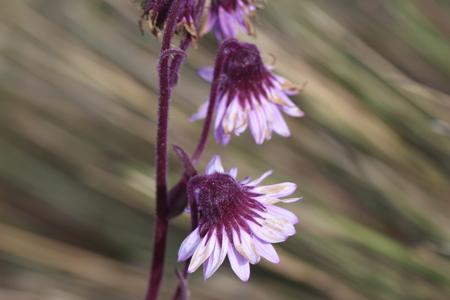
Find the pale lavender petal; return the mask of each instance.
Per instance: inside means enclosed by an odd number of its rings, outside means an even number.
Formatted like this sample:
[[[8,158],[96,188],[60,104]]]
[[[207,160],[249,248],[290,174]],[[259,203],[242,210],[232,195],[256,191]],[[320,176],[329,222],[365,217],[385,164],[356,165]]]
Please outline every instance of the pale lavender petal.
[[[201,240],[199,235],[198,228],[197,228],[187,236],[182,243],[179,250],[178,255],[178,261],[184,261],[186,260],[193,255],[194,252]]]
[[[291,116],[296,117],[300,117],[304,116],[304,112],[299,109],[296,104],[289,99],[282,91],[281,93],[280,91],[279,96],[282,100],[284,104],[285,105],[281,105],[281,107],[285,113]]]
[[[229,243],[228,252],[228,258],[232,269],[237,276],[243,281],[248,281],[250,274],[250,266],[248,260],[243,257],[236,251],[231,243]]]
[[[214,249],[216,243],[216,239],[211,237],[209,239],[207,234],[202,240],[200,244],[195,251],[192,257],[188,268],[188,272],[190,273],[195,272],[198,268],[203,263],[209,258],[211,254]],[[215,234],[215,230],[212,235],[213,237]]]
[[[211,277],[217,270],[223,262],[225,258],[228,251],[228,238],[224,231],[222,234],[222,243],[220,246],[218,240],[216,243],[215,248],[212,254],[204,265],[204,278],[205,280]]]
[[[191,122],[196,121],[200,119],[204,119],[205,118],[207,114],[208,106],[209,102],[207,100],[206,102],[202,104],[197,112],[190,117],[189,121]]]
[[[250,261],[250,263],[254,264],[258,262],[259,258],[258,254],[256,253],[254,243],[253,245],[253,240],[249,234],[243,230],[241,230],[240,233],[240,239],[238,233],[234,231],[233,232],[233,243],[236,250],[244,257]]]
[[[267,260],[273,263],[279,263],[280,260],[278,255],[272,244],[263,241],[258,238],[254,238],[254,242],[257,253]]]
[[[214,71],[212,67],[202,67],[204,68],[199,68],[197,71],[198,75],[205,80],[209,82],[212,82],[213,78],[213,73]]]
[[[241,106],[238,112],[237,118],[236,122],[235,129],[234,133],[238,136],[243,133],[246,129],[248,125],[248,119],[247,114]]]
[[[266,205],[268,212],[278,218],[283,218],[287,220],[293,224],[297,224],[298,223],[298,219],[296,215],[291,212],[290,211],[280,207],[272,205]]]
[[[255,198],[255,199],[264,204],[275,204],[280,202],[285,203],[293,203],[303,199],[302,197],[294,198],[287,198],[281,199],[267,195],[263,195],[265,196],[260,196]]]
[[[235,28],[235,22],[233,16],[226,11],[226,10],[221,7],[219,9],[219,15],[218,17],[220,25],[221,30],[223,34],[223,38],[233,37],[236,35]]]
[[[273,130],[280,135],[285,137],[289,137],[290,135],[290,131],[286,123],[279,110],[275,105],[271,104],[269,105],[272,107],[273,117],[274,117]]]
[[[272,131],[270,127],[270,121],[268,120],[264,110],[261,105],[255,105],[254,109],[257,113],[258,119],[260,125],[262,137],[262,143],[266,140],[270,140],[271,138]]]
[[[250,129],[256,143],[261,145],[264,141],[264,131],[263,133],[264,127],[263,129],[260,123],[258,114],[255,110],[251,110],[249,113],[249,121]]]
[[[258,178],[246,184],[246,185],[251,186],[256,186],[258,185],[268,177],[271,175],[272,175],[273,171],[271,170],[270,170],[264,173]]]
[[[223,173],[224,171],[221,161],[220,157],[217,155],[215,155],[208,164],[205,170],[205,174],[209,175],[217,172],[218,173]]]
[[[277,243],[285,241],[287,239],[288,235],[283,232],[287,231],[285,230],[284,225],[281,227],[274,223],[272,219],[266,219],[262,222],[262,226],[250,222],[249,225],[252,230],[253,234],[262,240],[266,242],[273,243]],[[290,223],[289,225],[293,227]],[[295,233],[295,228],[294,231]]]
[[[219,104],[218,104],[216,116],[215,123],[215,128],[221,127],[221,125],[224,115],[226,111],[226,95],[223,95],[219,100]]]
[[[239,104],[237,99],[233,99],[226,110],[222,123],[223,128],[225,133],[229,134],[233,132],[236,125],[237,117],[239,108]]]
[[[294,198],[288,198],[280,199],[281,202],[286,203],[293,203],[303,199],[303,197],[298,197]]]
[[[238,173],[238,169],[236,168],[231,168],[228,173],[229,175],[236,179]]]
[[[297,189],[297,185],[295,183],[285,182],[286,183],[282,183],[264,186],[260,186],[253,188],[253,191],[260,194],[272,197],[273,198],[279,198],[291,195]]]

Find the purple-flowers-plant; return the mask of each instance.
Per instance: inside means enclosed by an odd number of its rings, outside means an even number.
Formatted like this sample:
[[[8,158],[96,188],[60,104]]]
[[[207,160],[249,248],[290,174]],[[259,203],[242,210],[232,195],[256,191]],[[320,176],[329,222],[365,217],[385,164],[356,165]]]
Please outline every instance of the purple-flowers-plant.
[[[211,0],[211,7],[205,8],[205,0],[143,0],[141,4],[143,11],[140,21],[141,30],[143,21],[148,21],[150,31],[156,35],[162,31],[162,43],[158,65],[159,85],[159,101],[156,149],[156,211],[154,233],[153,256],[146,300],[157,300],[163,273],[169,219],[188,209],[191,217],[192,231],[182,243],[179,252],[178,261],[186,261],[184,271],[176,271],[180,282],[172,299],[188,299],[187,287],[188,275],[203,265],[205,280],[213,275],[227,257],[234,272],[243,281],[249,280],[250,264],[258,263],[262,257],[273,263],[279,263],[279,258],[272,244],[282,242],[295,233],[296,215],[274,204],[281,202],[294,202],[300,198],[285,198],[296,191],[295,183],[285,183],[263,186],[259,184],[272,173],[267,171],[259,178],[253,181],[248,177],[238,181],[236,167],[225,172],[218,156],[214,157],[208,165],[204,174],[198,174],[195,166],[199,161],[207,144],[210,129],[215,115],[215,137],[220,144],[228,144],[232,134],[240,135],[248,126],[257,144],[270,139],[273,131],[283,136],[289,136],[290,132],[281,113],[300,118],[304,113],[288,98],[301,90],[282,77],[274,74],[271,66],[264,64],[256,45],[240,42],[233,38],[239,26],[247,33],[252,32],[248,18],[256,9],[254,0]],[[167,186],[168,144],[169,115],[172,91],[177,83],[179,70],[186,55],[186,51],[199,32],[202,14],[207,16],[205,29],[213,29],[219,39],[223,39],[218,50],[214,68],[199,70],[200,75],[211,82],[210,98],[191,119],[204,119],[203,128],[194,152],[190,157],[179,146],[173,146],[184,166],[184,172],[177,184],[170,191]],[[172,44],[176,33],[183,35],[176,49]]]

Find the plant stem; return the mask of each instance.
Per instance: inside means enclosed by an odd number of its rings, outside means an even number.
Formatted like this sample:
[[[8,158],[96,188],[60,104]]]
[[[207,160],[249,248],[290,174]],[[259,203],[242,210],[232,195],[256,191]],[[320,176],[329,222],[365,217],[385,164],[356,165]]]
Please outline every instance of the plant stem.
[[[171,96],[170,71],[170,55],[164,55],[165,51],[169,50],[171,46],[171,42],[176,28],[180,5],[185,0],[176,0],[171,5],[164,31],[159,64],[159,85],[160,91],[158,113],[158,125],[157,130],[156,153],[156,216],[154,228],[154,235],[153,256],[151,265],[150,276],[146,300],[156,300],[158,297],[164,268],[165,252],[167,240],[168,224],[167,178],[168,153],[167,149],[168,139],[168,128],[170,101]]]

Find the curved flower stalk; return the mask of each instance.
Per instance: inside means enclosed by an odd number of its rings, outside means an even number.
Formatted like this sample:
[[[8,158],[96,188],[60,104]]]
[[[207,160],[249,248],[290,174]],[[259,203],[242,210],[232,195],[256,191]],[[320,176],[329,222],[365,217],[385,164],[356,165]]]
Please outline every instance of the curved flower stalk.
[[[247,34],[254,35],[254,30],[250,18],[256,10],[256,0],[212,0],[211,5],[208,11],[207,16],[201,28],[201,34],[203,35],[212,30],[218,40],[235,37],[240,28]]]
[[[142,0],[141,5],[143,12],[140,22],[141,28],[142,31],[142,21],[147,21],[150,30],[156,37],[163,28],[169,15],[169,10],[172,4],[173,0]],[[177,31],[185,30],[189,35],[195,38],[197,37],[196,21],[197,11],[197,7],[196,0],[183,0],[177,20]]]
[[[208,165],[204,175],[197,175],[188,182],[188,195],[190,203],[197,208],[198,225],[182,243],[178,255],[178,260],[183,261],[191,259],[188,269],[190,273],[195,272],[203,263],[203,274],[205,279],[211,277],[224,261],[227,255],[231,266],[236,275],[243,281],[248,281],[250,273],[250,264],[255,264],[259,262],[261,257],[273,263],[279,263],[279,258],[272,244],[282,242],[296,233],[294,226],[298,221],[297,217],[289,211],[273,204],[280,202],[287,203],[297,201],[301,198],[282,199],[295,192],[297,186],[293,183],[285,183],[263,186],[258,185],[266,178],[272,174],[270,170],[254,181],[249,178],[242,180],[237,180],[237,169],[233,168],[225,172],[219,157],[215,156]]]
[[[217,99],[215,125],[215,136],[218,143],[223,144],[228,144],[233,133],[238,136],[249,127],[256,143],[261,144],[266,140],[270,140],[273,131],[282,136],[286,137],[290,136],[290,131],[283,117],[281,112],[293,117],[301,117],[305,114],[290,100],[289,96],[297,94],[302,90],[284,78],[273,73],[271,67],[264,64],[256,46],[252,44],[235,42],[230,51],[223,69],[220,93]],[[196,114],[191,117],[191,121],[205,118],[208,103],[204,103]],[[212,82],[212,68],[204,68],[199,70],[199,75],[206,80]]]

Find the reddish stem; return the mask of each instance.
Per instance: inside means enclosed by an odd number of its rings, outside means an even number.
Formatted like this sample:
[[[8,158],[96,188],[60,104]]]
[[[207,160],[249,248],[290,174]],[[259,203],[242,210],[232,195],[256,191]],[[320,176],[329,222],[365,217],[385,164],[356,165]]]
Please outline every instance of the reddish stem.
[[[159,76],[160,82],[159,84],[160,92],[158,114],[158,122],[156,148],[156,215],[154,229],[154,236],[153,255],[150,273],[150,276],[146,300],[156,300],[158,297],[164,268],[165,252],[167,240],[168,224],[167,178],[168,153],[167,153],[169,112],[171,95],[170,72],[170,55],[165,55],[165,52],[171,48],[171,42],[176,28],[180,6],[184,0],[175,0],[171,6],[165,27],[161,49],[159,65]]]

